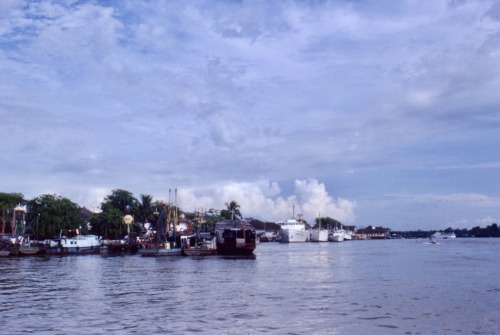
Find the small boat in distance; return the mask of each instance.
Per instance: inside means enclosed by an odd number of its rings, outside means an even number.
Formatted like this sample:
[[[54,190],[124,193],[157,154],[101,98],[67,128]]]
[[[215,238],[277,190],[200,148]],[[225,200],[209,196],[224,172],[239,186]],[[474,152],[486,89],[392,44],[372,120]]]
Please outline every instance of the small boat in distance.
[[[456,238],[456,236],[454,232],[436,232],[430,236],[432,237],[430,238],[437,239],[449,239]]]

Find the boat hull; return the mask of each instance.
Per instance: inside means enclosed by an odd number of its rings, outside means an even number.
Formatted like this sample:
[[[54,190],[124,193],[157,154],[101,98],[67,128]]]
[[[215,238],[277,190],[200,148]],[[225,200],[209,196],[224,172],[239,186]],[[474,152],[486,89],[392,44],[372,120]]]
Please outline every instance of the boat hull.
[[[18,252],[19,255],[21,256],[25,256],[36,255],[45,254],[46,252],[45,248],[37,246],[20,246]]]
[[[98,236],[92,235],[81,235],[76,237],[68,238],[63,238],[56,240],[50,240],[45,244],[45,248],[46,254],[51,255],[66,255],[73,254],[71,255],[84,254],[96,254],[100,253],[101,243]]]
[[[327,242],[328,240],[328,230],[322,230],[324,229],[318,230],[316,229],[311,232],[311,242]]]
[[[244,220],[221,220],[216,225],[216,244],[217,254],[226,255],[252,255],[256,247],[256,241],[257,237],[254,227]]]
[[[181,254],[181,249],[179,248],[170,249],[162,248],[149,248],[147,249],[140,249],[138,252],[139,255],[145,257],[154,257],[173,256],[180,256]]]
[[[185,256],[206,256],[215,255],[217,254],[217,250],[215,249],[211,249],[193,248],[183,248],[182,251],[182,255]]]
[[[96,254],[100,253],[100,246],[91,246],[89,247],[48,247],[44,250],[46,250],[46,254],[51,255],[67,255],[88,254]]]
[[[300,230],[286,229],[280,231],[281,241],[283,243],[300,243],[305,242],[310,238],[309,231],[304,230]]]

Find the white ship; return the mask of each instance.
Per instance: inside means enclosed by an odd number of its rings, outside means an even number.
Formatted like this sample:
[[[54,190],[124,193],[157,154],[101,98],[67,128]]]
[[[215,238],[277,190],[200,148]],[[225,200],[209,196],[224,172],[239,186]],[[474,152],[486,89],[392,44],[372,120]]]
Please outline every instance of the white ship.
[[[279,231],[282,243],[307,242],[310,238],[310,232],[306,228],[305,224],[300,215],[298,220],[296,219],[294,213],[292,218],[285,221],[277,222],[281,227],[281,230]]]
[[[328,236],[328,241],[333,242],[343,242],[345,238],[345,230],[341,229],[335,229],[331,231],[330,232]]]
[[[311,232],[311,242],[327,242],[329,233],[328,230],[324,229],[313,229]]]
[[[321,224],[321,219],[319,215],[318,217],[318,227],[315,229],[311,230],[311,236],[310,238],[311,242],[327,242],[328,240],[328,235],[329,233],[327,229],[322,229]]]
[[[449,239],[456,238],[456,236],[454,232],[449,233],[443,232],[436,232],[430,236],[434,239]]]

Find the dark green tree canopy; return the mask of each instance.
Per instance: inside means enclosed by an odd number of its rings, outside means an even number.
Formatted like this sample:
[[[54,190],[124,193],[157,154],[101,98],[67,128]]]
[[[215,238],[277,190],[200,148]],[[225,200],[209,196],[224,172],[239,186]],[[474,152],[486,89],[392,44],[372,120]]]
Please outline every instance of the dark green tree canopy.
[[[139,232],[140,228],[138,224],[142,219],[142,215],[149,215],[148,203],[153,199],[149,196],[143,196],[143,202],[142,204],[135,198],[131,192],[120,189],[114,189],[111,194],[106,197],[101,205],[102,212],[93,215],[90,219],[91,229],[92,233],[101,236],[106,239],[122,239],[127,233],[127,228],[123,221],[124,216],[128,214],[132,215],[134,218],[134,222],[131,227],[131,231]]]
[[[87,228],[82,220],[81,221],[79,206],[67,198],[53,194],[44,194],[27,202],[28,220],[29,222],[37,221],[31,228],[35,237],[39,239],[53,238],[55,236],[59,235],[60,232],[67,233],[68,230],[80,229],[82,234],[86,233]]]
[[[0,192],[0,214],[2,217],[2,232],[7,233],[12,233],[11,224],[7,224],[7,222],[11,223],[12,219],[11,214],[15,207],[19,204],[25,202],[23,195],[20,193],[6,193]]]
[[[313,229],[315,229],[319,227],[319,223],[321,220],[321,228],[324,229],[329,229],[341,228],[342,224],[341,222],[335,219],[328,217],[321,217],[315,219],[315,224],[313,227]]]
[[[125,215],[129,214],[133,215],[137,213],[139,208],[139,201],[135,198],[131,192],[125,190],[119,189],[112,190],[112,194],[106,197],[101,205],[101,209],[104,211],[111,207],[116,209]]]
[[[228,203],[226,203],[226,209],[221,210],[220,214],[224,219],[242,218],[242,215],[240,211],[240,205],[235,201],[233,200]]]

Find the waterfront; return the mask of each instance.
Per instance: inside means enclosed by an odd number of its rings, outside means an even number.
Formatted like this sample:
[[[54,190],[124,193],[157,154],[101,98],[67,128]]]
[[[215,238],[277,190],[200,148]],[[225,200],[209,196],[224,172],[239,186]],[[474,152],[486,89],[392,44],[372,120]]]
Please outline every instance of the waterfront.
[[[146,258],[135,255],[113,256],[90,255],[72,256],[12,257],[1,259],[0,288],[1,334],[186,334],[190,333],[215,334],[500,334],[500,284],[498,280],[500,272],[500,239],[456,239],[443,241],[436,245],[430,244],[425,240],[407,240],[353,241],[338,243],[302,243],[294,244],[260,243],[253,258],[225,258],[218,256],[203,258],[175,257]]]

